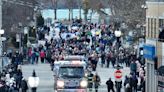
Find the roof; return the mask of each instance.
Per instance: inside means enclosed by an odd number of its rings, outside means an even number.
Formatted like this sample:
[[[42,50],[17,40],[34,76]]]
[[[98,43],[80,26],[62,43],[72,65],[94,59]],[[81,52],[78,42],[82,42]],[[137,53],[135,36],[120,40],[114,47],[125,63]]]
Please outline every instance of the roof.
[[[78,55],[69,55],[71,56],[66,56],[65,55],[64,60],[68,61],[66,60],[70,61],[75,60],[80,60],[80,61],[84,60],[84,56],[80,55],[76,56]]]
[[[58,61],[53,63],[55,64],[53,65],[65,66],[69,66],[76,65],[81,66],[85,66],[87,64],[83,61]]]

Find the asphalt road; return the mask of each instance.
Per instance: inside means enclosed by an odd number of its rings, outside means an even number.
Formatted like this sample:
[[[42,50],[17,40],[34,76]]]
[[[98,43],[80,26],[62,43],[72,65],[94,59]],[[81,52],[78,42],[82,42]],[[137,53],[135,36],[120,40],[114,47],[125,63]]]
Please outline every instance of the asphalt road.
[[[35,69],[37,75],[40,79],[40,82],[38,87],[37,92],[54,92],[53,86],[54,82],[53,77],[53,73],[50,69],[50,65],[48,64],[47,64],[29,65],[31,64],[27,65],[23,65],[22,68],[23,74],[25,78],[25,79],[29,79],[27,78],[32,75],[32,71]],[[105,83],[109,78],[110,76],[114,82],[114,79],[115,81],[114,74],[115,69],[113,69],[111,65],[110,68],[104,68],[106,67],[102,68],[98,66],[100,65],[98,65],[97,72],[100,76],[101,80],[101,84],[99,88],[99,92],[107,92],[106,84]],[[123,78],[124,80],[124,76],[128,74],[129,72],[129,68],[124,68],[122,69],[123,73]],[[124,92],[123,90],[122,88],[122,92]],[[94,90],[92,91],[94,92]]]

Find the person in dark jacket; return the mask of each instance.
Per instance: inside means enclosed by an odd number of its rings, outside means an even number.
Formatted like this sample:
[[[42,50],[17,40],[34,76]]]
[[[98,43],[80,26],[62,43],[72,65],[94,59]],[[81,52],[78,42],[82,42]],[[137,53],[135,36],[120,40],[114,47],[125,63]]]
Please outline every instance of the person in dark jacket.
[[[130,67],[131,73],[135,73],[136,75],[137,65],[134,60],[133,62],[132,60],[132,64],[131,62]]]
[[[142,88],[141,87],[142,91],[143,92],[145,92],[145,77],[143,81],[141,84]]]
[[[111,79],[110,77],[109,79],[106,83],[108,91],[109,92],[112,90],[112,92],[116,92],[114,90],[114,85],[112,80]]]
[[[99,75],[97,74],[99,73],[96,73],[93,78],[95,90],[95,92],[98,92],[98,87],[100,86],[101,80]]]
[[[105,63],[105,59],[106,55],[105,57],[105,52],[102,52],[101,57],[101,67],[103,67]]]
[[[1,80],[0,81],[0,92],[8,92],[6,88],[8,87],[5,86],[5,82]]]
[[[122,80],[120,81],[115,81],[116,92],[121,92],[122,84]]]
[[[126,85],[130,84],[129,83],[129,79],[128,76],[125,76],[124,84],[123,84],[126,91]]]
[[[125,92],[132,92],[132,89],[130,85],[130,78],[127,76],[125,76],[124,85]]]
[[[20,88],[22,77],[23,79],[22,69],[21,71],[21,66],[19,64],[18,67],[17,71],[16,71],[14,76],[16,80],[16,84],[17,88]]]
[[[133,92],[137,92],[137,88],[138,80],[135,74],[133,74],[132,79],[132,88]]]
[[[22,77],[21,86],[21,92],[27,92],[28,88],[27,81],[23,78]]]
[[[90,70],[87,78],[88,78],[88,84],[89,92],[92,92],[93,82],[93,76],[94,76]]]

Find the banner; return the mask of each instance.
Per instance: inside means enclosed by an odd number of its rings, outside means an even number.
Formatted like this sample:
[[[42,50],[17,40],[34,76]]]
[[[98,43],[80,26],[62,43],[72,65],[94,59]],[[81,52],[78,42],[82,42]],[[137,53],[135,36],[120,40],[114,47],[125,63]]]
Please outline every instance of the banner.
[[[155,56],[155,46],[151,45],[144,45],[143,50],[144,50],[143,53],[144,58],[151,60],[153,60]]]

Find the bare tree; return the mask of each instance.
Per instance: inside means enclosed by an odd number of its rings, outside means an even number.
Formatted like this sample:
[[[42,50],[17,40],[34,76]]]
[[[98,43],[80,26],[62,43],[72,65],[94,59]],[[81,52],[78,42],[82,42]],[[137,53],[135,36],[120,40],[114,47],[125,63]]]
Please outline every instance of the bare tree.
[[[69,20],[72,19],[73,19],[73,9],[76,8],[74,7],[78,5],[77,4],[76,0],[66,0],[65,3],[66,6],[69,10]]]
[[[115,16],[115,17],[124,19],[123,21],[130,25],[130,26],[134,28],[136,25],[136,24],[143,23],[145,15],[144,17],[144,11],[141,7],[141,5],[145,3],[145,0],[106,0],[106,1],[108,4],[111,10],[113,16]]]
[[[57,0],[51,0],[54,11],[54,17],[56,21],[57,18]]]
[[[9,1],[3,1],[2,10],[3,8],[2,12],[3,10],[2,15],[3,15],[2,20],[3,22],[2,27],[5,31],[4,37],[5,36],[6,38],[10,38],[6,41],[6,46],[12,46],[11,41],[12,43],[12,41],[15,37],[16,33],[20,32],[21,31],[22,31],[24,26],[29,26],[30,20],[33,20],[34,11],[34,7],[29,6],[25,3],[30,3],[33,5],[31,6],[35,6],[37,4],[36,0],[21,0],[21,1],[24,2],[24,5],[18,3],[20,2],[12,2],[12,0],[7,0]],[[20,29],[19,26],[20,22],[22,25],[22,26]],[[20,0],[17,0],[19,1],[20,1]]]

